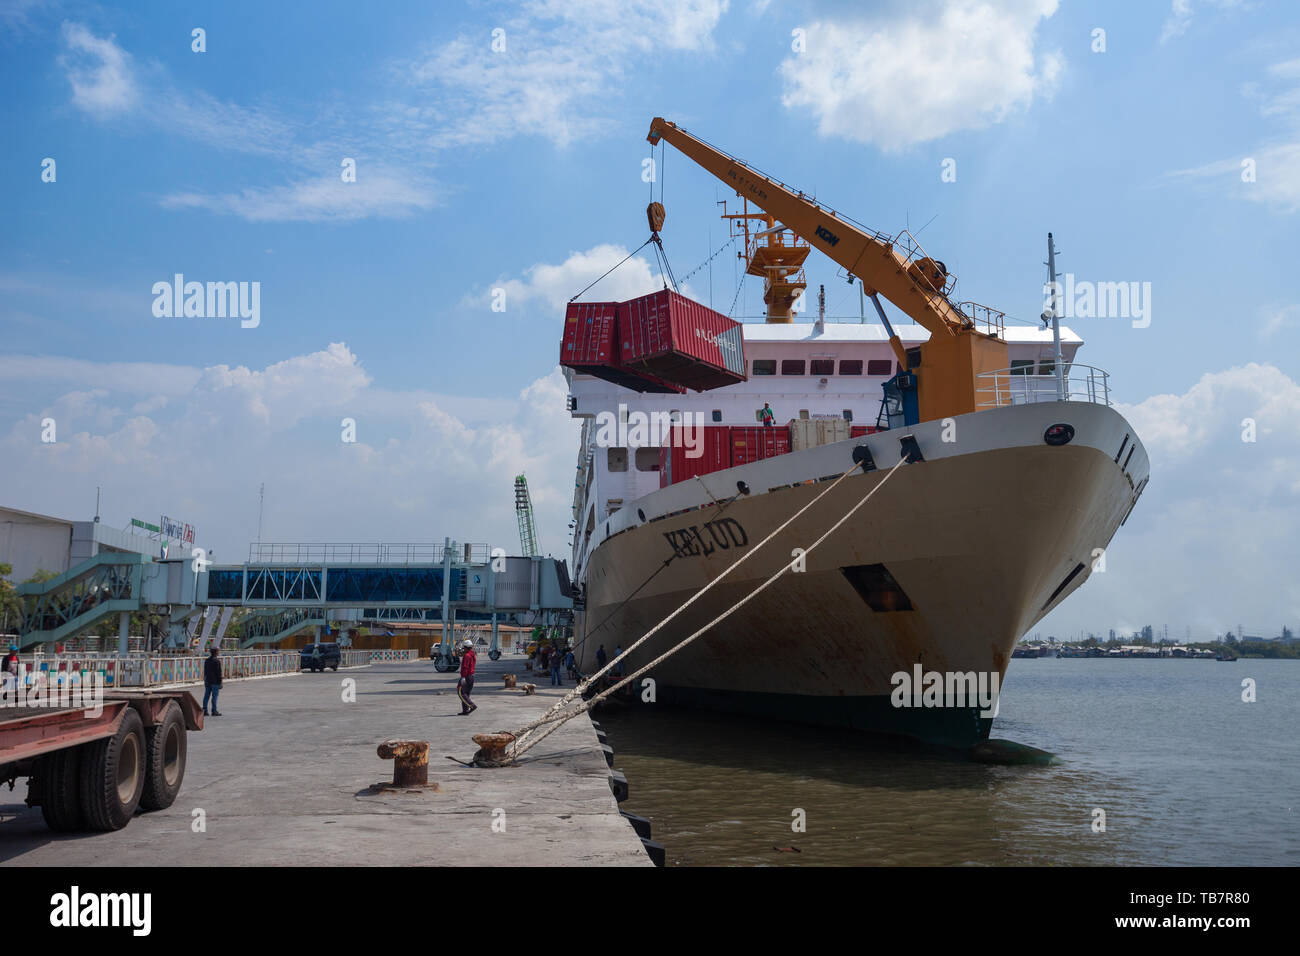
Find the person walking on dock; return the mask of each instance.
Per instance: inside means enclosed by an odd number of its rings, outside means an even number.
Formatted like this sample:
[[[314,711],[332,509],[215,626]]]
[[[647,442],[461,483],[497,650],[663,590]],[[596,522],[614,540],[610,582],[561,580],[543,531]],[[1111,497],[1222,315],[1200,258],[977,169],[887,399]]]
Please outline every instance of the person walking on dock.
[[[578,677],[575,658],[572,648],[569,648],[566,653],[564,659],[568,674],[571,678],[576,680]]]
[[[467,639],[464,643],[460,669],[460,678],[458,682],[458,693],[462,706],[461,715],[468,715],[477,709],[477,705],[472,702],[471,695],[474,684],[476,664],[476,655],[471,641]]]
[[[205,689],[202,706],[204,715],[209,715],[209,698],[211,701],[211,716],[222,716],[218,708],[218,697],[223,681],[222,666],[218,656],[219,648],[215,645],[210,648],[210,655],[204,663],[204,681]]]
[[[595,658],[599,669],[604,667],[608,659],[603,643],[599,645]]]
[[[612,672],[613,677],[620,679],[624,676],[624,663],[621,659],[624,652],[620,645],[616,645],[614,660],[615,663]]]
[[[763,426],[768,427],[773,426],[775,417],[769,403],[765,403],[763,408],[760,412],[760,416]]]
[[[552,685],[557,685],[562,686],[561,669],[562,658],[558,648],[555,648],[551,654],[550,665],[551,679]]]

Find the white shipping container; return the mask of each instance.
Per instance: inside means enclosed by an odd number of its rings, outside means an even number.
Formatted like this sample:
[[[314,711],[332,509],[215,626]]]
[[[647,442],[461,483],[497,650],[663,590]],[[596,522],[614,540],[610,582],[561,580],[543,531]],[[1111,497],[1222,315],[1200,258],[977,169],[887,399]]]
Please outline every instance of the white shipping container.
[[[789,423],[791,438],[791,450],[796,451],[850,439],[850,423],[842,418],[825,417],[810,419],[792,419]]]

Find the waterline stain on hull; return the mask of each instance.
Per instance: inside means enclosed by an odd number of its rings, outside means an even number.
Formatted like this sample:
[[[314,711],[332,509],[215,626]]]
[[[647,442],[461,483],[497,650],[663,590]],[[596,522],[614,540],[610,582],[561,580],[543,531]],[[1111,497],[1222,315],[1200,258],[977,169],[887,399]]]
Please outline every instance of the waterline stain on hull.
[[[851,730],[965,751],[988,739],[992,723],[992,717],[981,717],[978,707],[945,708],[941,707],[895,707],[889,696],[863,695],[834,697],[666,686],[659,684],[656,688],[657,701],[672,705],[770,720]],[[657,705],[637,705],[642,710]]]

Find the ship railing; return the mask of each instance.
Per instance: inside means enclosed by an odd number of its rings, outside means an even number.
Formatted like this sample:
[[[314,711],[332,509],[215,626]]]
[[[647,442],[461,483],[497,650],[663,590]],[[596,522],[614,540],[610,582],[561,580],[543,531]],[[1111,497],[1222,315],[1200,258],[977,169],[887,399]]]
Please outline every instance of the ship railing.
[[[1108,373],[1098,368],[1072,363],[1063,363],[1060,381],[1055,373],[1027,374],[1028,367],[1015,367],[982,373],[977,376],[976,389],[976,408],[987,408],[1063,400],[1086,402],[1108,406],[1113,405],[1109,392]]]
[[[914,263],[926,258],[930,258],[914,235],[909,230],[905,229],[894,236],[882,239],[881,234],[877,234],[873,237],[880,241],[884,241],[894,250],[895,254],[901,256],[900,268],[905,271]],[[941,295],[946,297],[955,289],[956,279],[954,275],[945,272],[943,289],[937,290]]]
[[[971,301],[957,302],[957,309],[970,319],[976,330],[993,337],[1004,338],[1005,330],[1005,313],[992,307]]]

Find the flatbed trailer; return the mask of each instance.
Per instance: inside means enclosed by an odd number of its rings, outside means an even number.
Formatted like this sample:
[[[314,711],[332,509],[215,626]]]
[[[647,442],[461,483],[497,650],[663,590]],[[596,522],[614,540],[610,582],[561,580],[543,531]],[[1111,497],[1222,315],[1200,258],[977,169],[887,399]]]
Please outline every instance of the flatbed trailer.
[[[18,777],[28,777],[27,806],[40,806],[48,827],[65,833],[82,830],[113,831],[126,826],[138,808],[155,811],[170,806],[181,789],[187,758],[187,731],[203,728],[203,712],[191,692],[181,690],[146,690],[104,692],[101,708],[36,706],[0,708],[0,781],[15,782]]]

